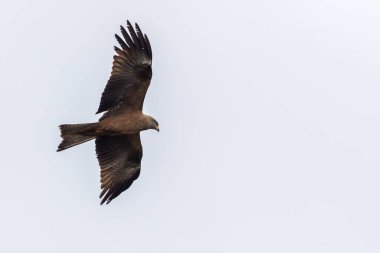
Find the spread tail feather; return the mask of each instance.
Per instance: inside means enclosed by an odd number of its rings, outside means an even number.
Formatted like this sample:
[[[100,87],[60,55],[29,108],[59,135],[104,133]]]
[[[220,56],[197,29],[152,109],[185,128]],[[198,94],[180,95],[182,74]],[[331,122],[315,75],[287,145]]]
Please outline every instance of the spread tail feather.
[[[61,131],[62,142],[59,145],[57,151],[61,151],[83,143],[91,140],[95,138],[95,132],[97,124],[98,123],[88,123],[86,124],[68,124],[60,125],[59,127]]]

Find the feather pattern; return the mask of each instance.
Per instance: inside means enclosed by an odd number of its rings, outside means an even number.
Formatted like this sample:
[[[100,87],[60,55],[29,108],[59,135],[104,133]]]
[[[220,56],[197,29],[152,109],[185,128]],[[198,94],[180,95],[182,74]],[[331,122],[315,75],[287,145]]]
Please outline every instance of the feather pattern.
[[[111,75],[103,92],[99,107],[97,113],[106,112],[118,113],[118,110],[142,110],[143,103],[152,75],[152,53],[150,43],[147,36],[143,34],[139,26],[135,23],[136,31],[128,20],[127,21],[127,31],[122,25],[120,30],[123,38],[116,34],[115,36],[121,48],[115,47],[116,54],[114,58]]]
[[[142,155],[142,148],[139,133],[137,134],[122,136],[101,136],[96,139],[96,150],[97,156],[101,170],[101,190],[100,199],[102,197],[101,204],[110,202],[124,191],[127,190],[138,177],[140,172]]]

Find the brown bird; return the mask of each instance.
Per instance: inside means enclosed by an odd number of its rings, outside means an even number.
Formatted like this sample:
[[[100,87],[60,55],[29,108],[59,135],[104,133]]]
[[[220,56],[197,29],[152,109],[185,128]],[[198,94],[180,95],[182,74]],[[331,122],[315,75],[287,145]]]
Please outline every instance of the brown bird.
[[[88,141],[95,139],[97,156],[101,171],[101,204],[110,202],[128,188],[139,176],[143,151],[140,139],[140,131],[151,129],[159,130],[158,122],[152,117],[142,113],[144,99],[152,77],[152,51],[148,38],[135,22],[135,30],[128,20],[127,23],[128,32],[121,26],[121,33],[124,40],[116,34],[115,36],[121,48],[115,47],[116,54],[114,58],[111,75],[103,92],[97,113],[105,112],[98,122],[83,124],[70,124],[60,125],[62,141],[58,147],[58,152]]]

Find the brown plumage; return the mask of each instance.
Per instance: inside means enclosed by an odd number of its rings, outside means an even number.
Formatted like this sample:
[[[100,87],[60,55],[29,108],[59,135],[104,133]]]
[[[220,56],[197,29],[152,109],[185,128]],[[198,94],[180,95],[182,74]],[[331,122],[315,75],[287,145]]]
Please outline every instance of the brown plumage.
[[[108,203],[130,187],[134,180],[138,178],[140,171],[143,152],[140,137],[140,131],[151,129],[160,130],[157,121],[153,118],[142,113],[144,99],[152,77],[152,53],[150,43],[147,37],[135,23],[135,30],[127,20],[128,33],[121,25],[121,32],[124,39],[119,36],[115,35],[121,48],[115,47],[116,54],[114,58],[111,75],[103,92],[97,113],[105,112],[98,122],[85,124],[73,124],[60,126],[62,140],[57,151],[61,151],[88,141],[95,139],[97,156],[101,170],[101,204]]]

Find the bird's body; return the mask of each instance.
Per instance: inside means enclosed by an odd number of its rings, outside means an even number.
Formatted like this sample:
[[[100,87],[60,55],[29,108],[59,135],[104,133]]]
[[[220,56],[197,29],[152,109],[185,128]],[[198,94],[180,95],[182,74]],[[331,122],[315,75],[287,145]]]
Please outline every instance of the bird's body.
[[[142,109],[145,96],[149,86],[152,75],[152,53],[149,40],[141,31],[139,26],[135,24],[136,32],[127,20],[127,26],[129,33],[121,25],[121,30],[124,40],[115,35],[122,49],[115,47],[116,54],[114,60],[111,75],[103,93],[97,113],[105,112],[98,122],[83,124],[68,124],[60,126],[62,141],[57,151],[61,151],[88,141],[95,139],[97,156],[101,170],[101,204],[110,202],[122,192],[130,187],[133,181],[139,176],[143,151],[140,139],[140,132],[149,129],[160,130],[157,121],[150,116],[143,114]]]
[[[141,131],[154,127],[150,125],[152,119],[150,116],[137,112],[133,111],[129,113],[117,115],[112,117],[103,119],[104,120],[99,121],[98,126],[96,132],[99,136],[106,135],[125,135],[138,133]]]

